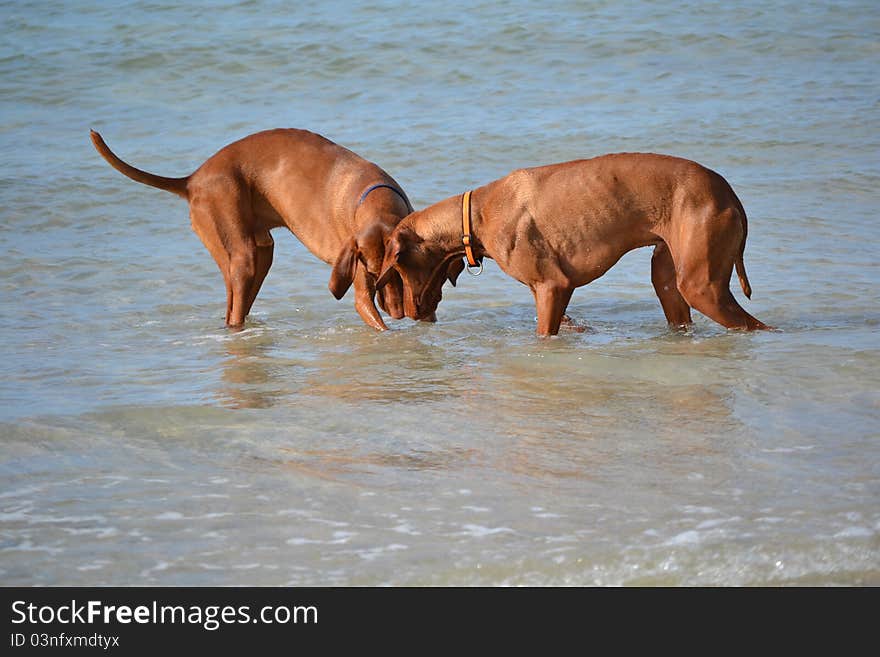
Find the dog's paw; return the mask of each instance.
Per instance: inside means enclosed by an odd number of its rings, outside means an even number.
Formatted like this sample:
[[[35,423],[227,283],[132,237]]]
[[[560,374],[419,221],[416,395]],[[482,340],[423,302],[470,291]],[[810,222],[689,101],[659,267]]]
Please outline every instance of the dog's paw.
[[[564,315],[560,323],[560,330],[561,329],[578,333],[583,333],[588,331],[590,327],[578,323],[567,315]]]

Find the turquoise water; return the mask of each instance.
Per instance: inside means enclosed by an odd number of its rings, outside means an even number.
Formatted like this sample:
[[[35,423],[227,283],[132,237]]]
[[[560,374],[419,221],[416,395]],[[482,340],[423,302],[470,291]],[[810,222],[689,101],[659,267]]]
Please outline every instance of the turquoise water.
[[[880,12],[875,2],[691,3],[443,3],[443,7],[389,3],[167,2],[0,4],[0,583],[96,585],[722,584],[880,584],[880,370],[877,190],[880,183]],[[537,340],[531,293],[493,266],[445,291],[436,326],[389,320],[392,331],[377,335],[360,322],[350,296],[337,303],[326,289],[330,271],[288,234],[276,230],[275,262],[243,332],[226,330],[223,279],[190,227],[185,202],[127,180],[100,160],[87,135],[95,127],[125,160],[165,176],[187,175],[220,147],[251,132],[280,125],[314,130],[381,165],[420,207],[526,167],[619,151],[655,151],[695,159],[727,177],[751,218],[745,260],[754,292],[746,310],[781,331],[749,335],[728,333],[702,316],[686,336],[669,332],[650,283],[648,250],[631,252],[603,278],[575,292],[569,312],[591,330]]]

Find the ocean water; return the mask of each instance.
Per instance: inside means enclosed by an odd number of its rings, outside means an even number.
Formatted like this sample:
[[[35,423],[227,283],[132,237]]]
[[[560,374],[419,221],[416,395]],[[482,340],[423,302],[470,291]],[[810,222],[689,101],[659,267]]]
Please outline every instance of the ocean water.
[[[880,284],[876,252],[880,237],[880,8],[876,2],[444,2],[139,2],[0,2],[0,585],[880,585]],[[178,197],[125,180],[95,153],[87,132],[95,127],[122,158],[166,177],[187,175],[224,144],[271,126],[305,128],[324,135],[390,171],[418,208],[502,176],[513,169],[621,151],[663,152],[697,160],[728,178],[750,214],[745,260],[754,293],[744,307],[778,332],[730,333],[700,315],[686,335],[669,331],[650,283],[649,250],[630,252],[603,278],[575,292],[569,312],[590,330],[537,339],[531,293],[495,266],[446,290],[435,325],[390,320],[391,331],[378,335],[359,321],[350,295],[339,303],[327,292],[329,269],[284,231],[275,231],[275,262],[243,331],[224,328],[225,292],[216,266],[189,227],[187,207]]]

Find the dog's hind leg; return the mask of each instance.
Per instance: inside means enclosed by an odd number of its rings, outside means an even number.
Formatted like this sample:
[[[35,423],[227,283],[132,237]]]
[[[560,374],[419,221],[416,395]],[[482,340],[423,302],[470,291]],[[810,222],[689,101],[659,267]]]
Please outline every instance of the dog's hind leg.
[[[732,210],[725,210],[700,223],[704,230],[695,232],[680,244],[670,245],[673,250],[672,256],[678,267],[677,285],[682,296],[690,306],[729,329],[752,330],[765,330],[771,328],[746,312],[732,295],[729,286],[735,260],[738,255],[742,241],[742,224],[737,213]]]
[[[729,329],[752,330],[765,330],[771,328],[749,314],[738,303],[730,291],[728,284],[715,281],[710,283],[686,278],[681,284],[681,290],[683,295],[694,308]]]
[[[194,201],[191,205],[191,219],[192,229],[200,239],[215,261],[223,276],[227,295],[227,301],[225,321],[228,325],[233,303],[233,292],[229,275],[229,266],[230,260],[229,255],[221,241],[213,221],[209,214]]]
[[[247,221],[249,210],[245,199],[233,196],[235,190],[233,186],[228,194],[218,198],[211,194],[201,195],[196,191],[190,198],[191,216],[194,229],[208,248],[224,275],[227,287],[227,308],[226,325],[239,326],[243,324],[252,300],[251,296],[257,276],[257,243],[250,229],[251,222]]]
[[[263,234],[258,234],[255,238],[255,266],[254,277],[248,292],[244,310],[245,317],[249,314],[255,300],[273,262],[274,246],[274,241],[268,231]]]
[[[651,280],[665,315],[670,326],[677,329],[684,328],[692,323],[690,307],[677,288],[675,266],[670,251],[664,241],[655,246],[651,262]]]
[[[256,280],[257,268],[257,249],[251,238],[249,244],[230,255],[229,276],[232,292],[232,306],[227,325],[235,327],[243,324],[247,314],[250,295]]]

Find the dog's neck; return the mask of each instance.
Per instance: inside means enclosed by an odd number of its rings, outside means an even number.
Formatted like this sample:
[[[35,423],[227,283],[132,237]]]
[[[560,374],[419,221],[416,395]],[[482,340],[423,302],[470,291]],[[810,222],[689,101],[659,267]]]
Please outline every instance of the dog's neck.
[[[412,215],[405,220],[416,234],[428,244],[447,254],[459,254],[464,255],[465,251],[462,239],[463,230],[462,211],[462,195],[456,195]],[[482,223],[476,190],[471,197],[470,230],[472,249],[478,257],[484,255],[485,251],[479,237],[479,233]]]

